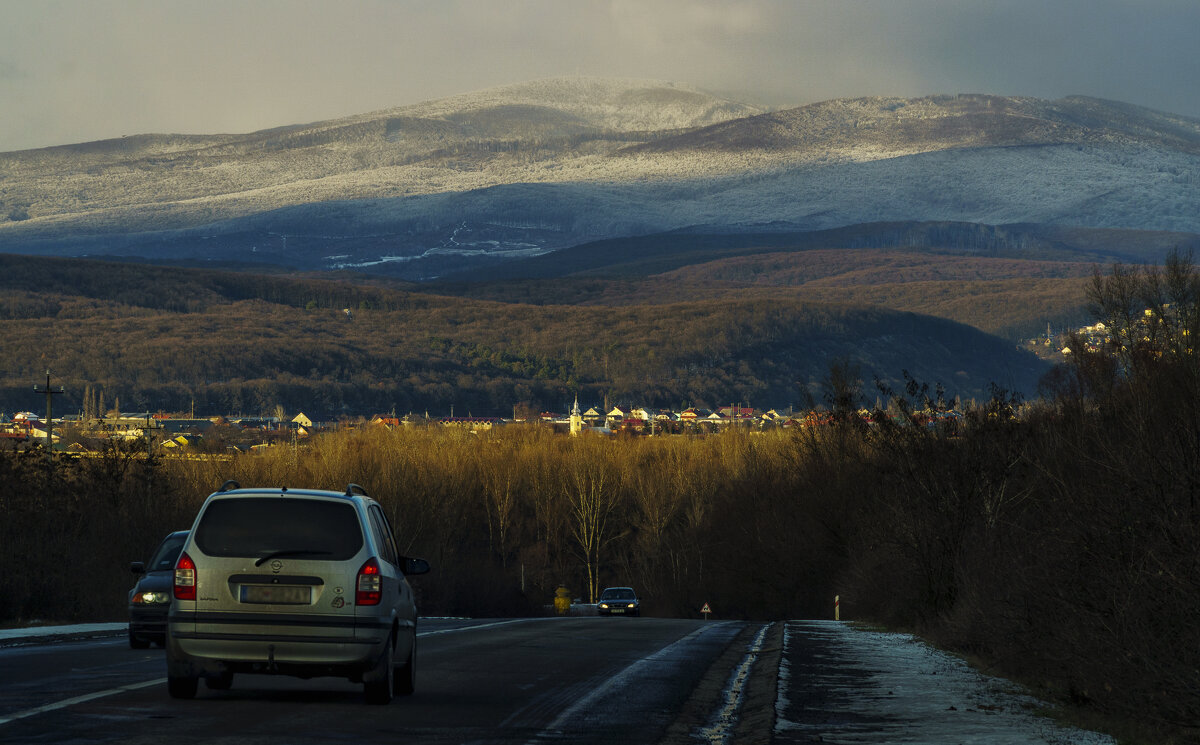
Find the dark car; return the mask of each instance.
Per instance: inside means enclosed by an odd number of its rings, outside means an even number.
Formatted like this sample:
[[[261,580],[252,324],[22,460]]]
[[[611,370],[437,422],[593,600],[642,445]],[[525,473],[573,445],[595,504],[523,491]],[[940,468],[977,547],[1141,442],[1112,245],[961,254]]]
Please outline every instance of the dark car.
[[[154,551],[148,563],[137,561],[131,563],[130,570],[139,577],[129,594],[129,644],[132,649],[147,649],[152,642],[162,647],[165,643],[167,614],[172,595],[175,565],[188,534],[186,530],[168,534]]]
[[[632,587],[611,587],[604,589],[598,600],[596,612],[600,615],[623,615],[640,616],[640,602]]]

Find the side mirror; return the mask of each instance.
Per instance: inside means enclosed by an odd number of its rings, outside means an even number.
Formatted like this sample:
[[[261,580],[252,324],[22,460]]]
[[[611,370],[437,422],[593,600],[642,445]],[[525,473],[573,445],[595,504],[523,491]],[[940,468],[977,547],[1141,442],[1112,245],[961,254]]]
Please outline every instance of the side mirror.
[[[132,574],[138,575],[142,575],[146,573],[145,567],[143,562],[139,561],[135,561],[130,563],[130,570]]]
[[[419,558],[414,558],[404,557],[402,560],[402,570],[405,575],[416,575],[425,574],[430,571],[430,566],[427,560]]]

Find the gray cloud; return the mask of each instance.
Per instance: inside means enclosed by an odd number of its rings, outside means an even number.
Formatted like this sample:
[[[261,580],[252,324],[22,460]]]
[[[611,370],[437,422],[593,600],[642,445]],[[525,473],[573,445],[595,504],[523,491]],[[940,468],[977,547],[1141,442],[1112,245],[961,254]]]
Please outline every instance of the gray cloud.
[[[795,105],[844,96],[978,92],[1055,98],[1071,94],[1099,96],[1200,117],[1200,58],[1195,53],[1194,29],[1200,28],[1200,4],[1190,0],[821,0],[444,0],[432,4],[423,0],[206,0],[203,4],[178,0],[0,0],[5,7],[0,43],[0,151],[137,133],[244,131],[351,114],[535,78],[572,74],[667,79],[775,105]]]
[[[18,81],[28,77],[28,73],[21,68],[14,60],[5,58],[4,56],[0,56],[0,81]]]

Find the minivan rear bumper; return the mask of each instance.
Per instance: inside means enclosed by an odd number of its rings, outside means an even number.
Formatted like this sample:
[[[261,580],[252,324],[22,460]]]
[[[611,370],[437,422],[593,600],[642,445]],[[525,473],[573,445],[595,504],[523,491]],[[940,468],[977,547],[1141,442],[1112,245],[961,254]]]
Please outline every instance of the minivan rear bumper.
[[[201,613],[177,611],[170,614],[167,637],[168,662],[174,675],[213,675],[228,671],[317,675],[354,673],[372,669],[390,638],[390,622],[342,617],[282,616],[273,614],[268,618],[244,613]]]

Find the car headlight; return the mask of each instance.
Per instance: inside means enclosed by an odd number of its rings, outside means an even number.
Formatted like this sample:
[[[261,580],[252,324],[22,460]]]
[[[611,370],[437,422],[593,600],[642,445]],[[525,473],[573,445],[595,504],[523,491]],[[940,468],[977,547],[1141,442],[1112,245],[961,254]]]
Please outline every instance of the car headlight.
[[[632,609],[636,607],[636,604],[634,603],[629,603],[627,607],[630,609]]]
[[[140,592],[135,594],[131,601],[136,604],[164,604],[169,603],[171,598],[169,593],[165,592]]]
[[[598,607],[602,609],[608,609],[608,607],[609,607],[607,603],[600,603]]]

